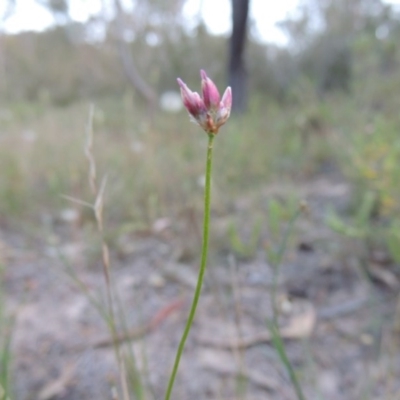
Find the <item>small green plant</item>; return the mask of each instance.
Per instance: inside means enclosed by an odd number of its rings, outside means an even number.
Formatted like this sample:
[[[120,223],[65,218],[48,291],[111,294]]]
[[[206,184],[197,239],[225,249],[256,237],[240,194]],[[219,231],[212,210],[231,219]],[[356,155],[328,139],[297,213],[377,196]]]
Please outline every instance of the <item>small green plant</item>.
[[[11,389],[11,379],[10,375],[12,358],[11,350],[12,334],[14,323],[14,318],[5,315],[3,296],[3,267],[0,263],[0,400],[8,400]]]
[[[279,311],[277,295],[279,273],[282,263],[285,251],[288,245],[289,238],[293,231],[295,222],[306,208],[305,204],[300,204],[290,217],[285,230],[278,241],[277,247],[270,245],[266,248],[267,259],[273,270],[273,279],[271,292],[272,318],[267,318],[266,323],[271,335],[273,345],[283,365],[286,369],[297,396],[298,400],[305,400],[301,386],[294,369],[289,359],[286,351],[285,344],[280,333],[279,322]],[[284,225],[286,212],[284,206],[272,199],[269,204],[269,213],[270,229],[273,236],[278,236],[280,233],[280,227]]]
[[[352,213],[346,221],[333,212],[328,215],[327,224],[335,231],[347,237],[355,238],[365,242],[367,246],[372,244],[385,249],[397,264],[400,260],[400,235],[399,231],[400,223],[399,213],[400,209],[400,192],[398,183],[400,179],[400,166],[398,162],[400,155],[399,123],[394,119],[378,117],[364,129],[367,131],[353,136],[349,142],[348,151],[343,154],[345,166],[344,170],[354,184],[355,192],[355,200],[352,209]]]
[[[221,126],[226,122],[229,117],[232,103],[232,95],[230,86],[227,88],[221,100],[219,91],[211,79],[210,79],[202,69],[201,73],[202,83],[202,99],[197,92],[192,92],[182,80],[178,79],[181,91],[183,102],[193,121],[197,123],[208,134],[208,142],[206,162],[206,173],[204,199],[203,239],[200,268],[194,295],[188,318],[176,355],[175,360],[165,396],[165,400],[170,400],[182,353],[194,319],[201,292],[205,272],[207,264],[209,233],[211,194],[211,185],[213,141]]]
[[[246,242],[241,238],[239,230],[237,225],[233,222],[230,224],[228,232],[229,238],[229,242],[232,249],[237,256],[241,258],[249,258],[253,257],[259,245],[262,227],[262,221],[257,221],[252,227],[250,237]]]
[[[346,222],[341,218],[332,210],[328,213],[327,220],[328,226],[333,230],[345,236],[352,238],[367,239],[372,235],[373,231],[371,220],[373,212],[376,206],[376,194],[369,190],[363,197],[359,206],[354,215],[349,222]]]
[[[388,121],[379,118],[369,127],[370,131],[366,134],[356,135],[351,144],[349,154],[348,152],[347,172],[356,184],[361,194],[368,191],[372,191],[376,194],[377,205],[376,212],[383,217],[388,216],[396,215],[400,209],[400,191],[398,183],[400,180],[400,167],[398,162],[400,155],[400,148],[399,127],[396,121]]]
[[[387,230],[386,235],[386,241],[389,252],[395,263],[400,264],[400,220],[396,220],[391,223],[391,224]]]

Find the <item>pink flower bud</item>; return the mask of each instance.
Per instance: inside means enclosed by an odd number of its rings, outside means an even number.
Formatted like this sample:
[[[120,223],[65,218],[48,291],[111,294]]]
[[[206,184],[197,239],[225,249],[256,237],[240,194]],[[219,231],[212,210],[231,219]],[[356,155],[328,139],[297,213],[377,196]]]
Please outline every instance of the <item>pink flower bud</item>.
[[[179,85],[181,89],[181,94],[183,102],[185,107],[191,115],[195,118],[200,114],[206,110],[204,103],[199,94],[191,91],[183,81],[179,77],[177,80]]]
[[[216,125],[218,126],[222,126],[226,121],[229,118],[231,110],[232,102],[232,94],[231,89],[229,86],[225,91],[222,98],[216,117]]]
[[[213,81],[209,78],[204,70],[201,69],[202,97],[196,92],[192,92],[183,81],[179,77],[177,80],[181,90],[181,94],[184,105],[195,122],[209,134],[217,134],[221,126],[226,122],[230,115],[232,103],[232,94],[230,86],[225,91],[221,100],[219,92]]]
[[[216,86],[212,80],[207,76],[205,71],[201,69],[202,85],[202,91],[203,95],[204,103],[207,108],[208,109],[213,108],[211,109],[216,109],[219,107],[220,101],[220,95],[218,90]]]
[[[232,104],[232,92],[231,87],[227,87],[227,88],[224,93],[221,102],[222,106],[226,108],[230,112]]]

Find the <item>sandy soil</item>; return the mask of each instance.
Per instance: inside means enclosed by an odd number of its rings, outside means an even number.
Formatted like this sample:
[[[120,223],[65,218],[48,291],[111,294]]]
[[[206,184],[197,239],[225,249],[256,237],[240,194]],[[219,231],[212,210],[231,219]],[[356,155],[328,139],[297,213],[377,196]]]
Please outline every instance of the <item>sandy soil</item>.
[[[309,204],[310,215],[301,219],[296,226],[295,242],[291,245],[281,269],[279,296],[282,328],[289,356],[297,372],[307,400],[400,399],[400,362],[396,312],[398,289],[398,272],[385,255],[372,249],[367,253],[354,242],[339,236],[326,227],[324,218],[330,206],[340,210],[348,199],[348,189],[345,184],[321,179],[303,185],[301,189]],[[4,228],[0,232],[5,273],[6,310],[16,318],[13,330],[13,399],[18,400],[99,400],[112,399],[112,387],[119,386],[117,362],[106,325],[88,297],[67,274],[71,267],[90,294],[104,301],[105,295],[101,258],[84,240],[79,228],[54,217],[47,236],[38,240]],[[268,238],[262,237],[259,248],[247,259],[235,256],[229,249],[214,248],[211,253],[206,282],[196,318],[180,367],[174,398],[182,400],[203,399],[291,400],[296,398],[287,375],[270,342],[265,320],[271,316],[270,293],[272,274],[262,247]],[[133,339],[120,346],[123,353],[132,349],[146,389],[144,395],[145,399],[162,399],[170,370],[190,304],[199,258],[181,244],[191,241],[174,227],[175,221],[159,220],[152,231],[121,236],[111,247],[113,286],[123,306],[126,323]],[[251,209],[253,202],[241,199],[233,213]],[[213,229],[217,232],[226,216],[214,217]],[[281,191],[286,189],[269,188],[265,195]]]

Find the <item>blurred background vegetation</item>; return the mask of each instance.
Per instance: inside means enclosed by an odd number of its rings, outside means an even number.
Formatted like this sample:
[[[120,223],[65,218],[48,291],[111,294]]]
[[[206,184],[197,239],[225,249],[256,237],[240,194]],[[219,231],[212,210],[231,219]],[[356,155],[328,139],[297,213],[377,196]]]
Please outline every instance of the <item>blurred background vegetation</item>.
[[[36,221],[46,219],[47,211],[65,208],[64,193],[83,200],[89,197],[83,148],[89,102],[96,105],[94,124],[99,170],[110,174],[108,197],[109,205],[108,215],[113,226],[129,220],[134,226],[150,223],[160,217],[173,215],[186,207],[195,207],[200,199],[203,155],[197,148],[205,143],[201,133],[188,123],[185,111],[173,114],[165,111],[176,103],[177,75],[194,88],[198,87],[200,68],[204,68],[222,90],[232,78],[232,59],[239,58],[240,102],[233,119],[222,131],[218,146],[216,177],[216,206],[225,211],[237,196],[258,192],[272,181],[307,179],[326,174],[352,183],[356,207],[371,192],[374,199],[363,235],[372,236],[370,224],[382,224],[389,229],[391,240],[400,239],[394,228],[398,223],[399,200],[400,104],[400,9],[379,0],[304,0],[279,25],[287,38],[287,44],[267,43],[260,38],[251,19],[242,20],[249,1],[233,1],[233,28],[239,24],[239,49],[233,45],[233,37],[211,35],[200,14],[188,22],[182,11],[186,1],[179,0],[167,2],[152,0],[135,2],[129,7],[115,0],[83,24],[70,19],[68,0],[48,0],[39,2],[52,12],[55,24],[43,32],[2,33],[0,37],[0,210],[3,223],[14,223],[25,216]],[[3,17],[4,24],[11,15],[18,1],[10,1]],[[347,225],[336,216],[332,225],[344,232]]]
[[[72,18],[69,0],[34,0],[50,12],[55,23],[42,32],[23,31],[11,34],[4,28],[22,0],[6,0],[0,25],[0,238],[25,236],[40,258],[65,243],[82,245],[86,266],[92,267],[101,257],[93,210],[86,206],[95,200],[88,184],[88,163],[84,153],[88,125],[94,132],[94,149],[99,181],[107,174],[104,212],[106,241],[110,246],[112,258],[128,265],[128,257],[140,249],[139,239],[155,236],[169,245],[166,259],[194,265],[198,258],[202,210],[206,137],[182,109],[176,78],[180,77],[194,90],[200,89],[199,70],[204,68],[222,91],[228,84],[233,86],[234,113],[215,140],[210,258],[234,254],[239,263],[251,260],[277,242],[301,199],[310,200],[310,219],[294,233],[288,249],[309,254],[319,245],[324,258],[333,253],[334,261],[321,273],[328,285],[336,267],[341,277],[337,288],[349,287],[351,263],[343,260],[349,254],[367,269],[365,275],[398,292],[400,264],[400,7],[380,0],[299,0],[298,7],[277,24],[287,39],[285,43],[267,42],[256,28],[263,16],[248,17],[249,0],[232,0],[232,31],[224,35],[212,35],[200,12],[189,20],[184,12],[186,0],[102,0],[103,7],[82,24]],[[0,385],[8,387],[10,351],[8,323],[0,323]],[[315,284],[315,300],[325,289],[315,276],[296,292],[302,297]],[[293,294],[298,286],[298,278],[313,262],[308,258],[294,267],[296,276]],[[0,287],[6,265],[0,245]],[[10,295],[21,289],[20,281],[12,286],[5,280]],[[36,265],[23,260],[21,266],[36,272]],[[152,243],[145,250],[150,254],[160,245]],[[88,124],[91,105],[95,105],[92,124]],[[346,355],[342,363],[354,370]],[[2,304],[0,300],[0,320],[5,320]],[[379,263],[378,273],[367,267]],[[263,270],[267,261],[253,264]],[[149,275],[147,259],[143,274]],[[344,399],[357,398],[343,392]],[[322,258],[313,264],[326,265]],[[44,274],[50,273],[47,259]],[[334,346],[323,344],[329,353]],[[399,330],[400,311],[395,322]],[[26,251],[22,244],[16,254]],[[249,262],[243,270],[252,269]],[[351,288],[347,296],[355,296]]]
[[[128,91],[124,59],[129,57],[133,67],[151,91],[158,95],[167,90],[176,89],[175,76],[183,76],[190,82],[197,80],[197,70],[203,66],[222,86],[227,78],[228,37],[210,35],[200,15],[196,21],[187,21],[182,13],[186,1],[178,0],[167,3],[151,0],[136,4],[128,12],[116,1],[116,11],[112,17],[102,14],[93,16],[85,23],[76,23],[68,17],[68,0],[44,2],[56,16],[62,12],[63,17],[60,23],[43,32],[26,32],[10,35],[3,32],[1,39],[0,91],[2,103],[8,104],[19,101],[46,102],[55,105],[67,105],[82,99],[92,99],[102,96],[119,95]],[[245,60],[251,95],[284,102],[292,100],[297,88],[306,81],[320,96],[338,89],[357,96],[361,85],[365,91],[365,82],[379,79],[392,81],[395,77],[398,55],[399,16],[396,8],[377,0],[331,1],[302,0],[296,12],[279,24],[289,40],[286,46],[263,42],[249,20]],[[376,87],[372,85],[368,90],[375,91]]]

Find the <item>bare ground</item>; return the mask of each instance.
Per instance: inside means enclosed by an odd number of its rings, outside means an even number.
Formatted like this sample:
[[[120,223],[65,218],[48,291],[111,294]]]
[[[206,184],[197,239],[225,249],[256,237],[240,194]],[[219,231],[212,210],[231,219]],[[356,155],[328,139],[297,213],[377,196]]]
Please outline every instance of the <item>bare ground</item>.
[[[340,237],[327,228],[323,220],[329,206],[339,209],[348,201],[349,189],[342,183],[320,179],[301,185],[301,194],[309,203],[310,215],[301,219],[296,226],[295,242],[290,246],[281,270],[279,293],[282,329],[290,359],[295,367],[308,400],[400,399],[400,362],[396,310],[398,287],[397,272],[385,255],[374,249],[366,253],[353,241]],[[3,228],[0,234],[5,272],[6,308],[15,318],[12,341],[14,400],[61,399],[67,400],[112,399],[112,387],[118,384],[118,370],[106,325],[87,296],[68,275],[68,268],[72,267],[90,294],[104,298],[104,279],[99,252],[92,254],[78,228],[53,218],[48,236],[37,241]],[[290,382],[270,342],[265,320],[271,316],[270,295],[272,274],[262,247],[268,238],[262,237],[259,249],[246,259],[234,256],[228,249],[214,248],[211,254],[205,285],[195,322],[184,353],[174,394],[174,399],[206,399],[288,400],[296,399]],[[197,253],[181,244],[196,240],[190,239],[166,219],[158,221],[153,230],[125,236],[118,240],[112,252],[112,272],[114,288],[122,304],[131,338],[120,347],[124,351],[131,347],[147,387],[145,399],[162,399],[171,367],[190,304],[198,261]],[[254,206],[251,199],[239,199],[232,212],[237,214]],[[213,231],[223,230],[225,216],[215,215]],[[269,188],[264,196],[279,195],[294,188]]]

